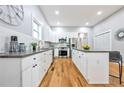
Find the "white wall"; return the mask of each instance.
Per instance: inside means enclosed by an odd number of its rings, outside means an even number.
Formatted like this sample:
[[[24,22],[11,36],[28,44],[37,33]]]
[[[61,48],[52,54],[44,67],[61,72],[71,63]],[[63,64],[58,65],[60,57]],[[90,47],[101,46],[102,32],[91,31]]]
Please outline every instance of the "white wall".
[[[45,28],[46,27],[48,26],[45,20],[44,19],[43,15],[42,14],[38,5],[37,6],[33,5],[25,5],[23,6],[24,8],[24,19],[22,24],[18,26],[12,26],[8,25],[0,20],[0,26],[1,26],[11,29],[24,33],[28,35],[32,36],[32,16],[36,18],[38,21],[39,19],[39,22],[43,24]]]
[[[22,24],[18,26],[11,26],[5,23],[0,20],[0,44],[1,42],[0,47],[0,51],[5,51],[6,49],[6,44],[9,43],[10,39],[10,36],[13,35],[17,35],[19,40],[19,42],[23,42],[26,43],[26,44],[29,48],[29,44],[33,41],[31,40],[35,40],[35,41],[37,40],[32,37],[32,16],[36,18],[43,26],[44,29],[42,30],[47,30],[44,28],[49,28],[49,27],[46,22],[40,10],[39,6],[29,5],[24,5],[24,14],[25,12],[24,17],[24,19]]]
[[[122,9],[118,12],[104,21],[97,25],[93,28],[94,35],[96,35],[103,32],[110,30],[112,31],[112,35],[111,33],[112,37],[112,50],[116,50],[114,51],[119,50],[123,56],[124,59],[124,41],[120,41],[116,40],[114,36],[117,30],[121,28],[124,28],[124,8]]]
[[[92,28],[84,27],[53,27],[52,29],[54,36],[54,38],[57,38],[57,40],[60,38],[64,37],[71,38],[75,37],[76,39],[78,37],[78,33],[83,32],[87,32],[88,34],[88,42],[91,46],[92,48],[92,41],[93,43],[92,39],[93,41],[92,37],[93,33],[92,35]]]

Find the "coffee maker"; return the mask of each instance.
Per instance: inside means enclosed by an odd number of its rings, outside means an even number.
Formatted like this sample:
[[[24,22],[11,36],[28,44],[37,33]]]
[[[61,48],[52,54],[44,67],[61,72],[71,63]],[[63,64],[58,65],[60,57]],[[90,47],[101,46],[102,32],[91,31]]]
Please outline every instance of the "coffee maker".
[[[10,47],[9,52],[18,52],[19,50],[18,40],[17,36],[11,36]]]

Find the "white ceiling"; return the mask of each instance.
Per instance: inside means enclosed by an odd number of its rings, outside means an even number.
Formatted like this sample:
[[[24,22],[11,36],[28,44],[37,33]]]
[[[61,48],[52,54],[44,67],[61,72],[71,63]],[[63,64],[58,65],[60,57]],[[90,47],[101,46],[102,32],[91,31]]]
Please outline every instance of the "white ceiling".
[[[89,22],[89,25],[87,26],[93,26],[99,22],[103,20],[109,16],[110,16],[124,6],[118,5],[43,5],[39,7],[41,8],[41,9],[48,22],[48,23],[50,26],[86,26],[85,22]],[[59,15],[55,15],[55,11],[57,10],[61,12],[60,13]],[[97,13],[98,11],[102,11],[102,14],[98,16]],[[58,25],[57,24],[58,21],[61,23]]]

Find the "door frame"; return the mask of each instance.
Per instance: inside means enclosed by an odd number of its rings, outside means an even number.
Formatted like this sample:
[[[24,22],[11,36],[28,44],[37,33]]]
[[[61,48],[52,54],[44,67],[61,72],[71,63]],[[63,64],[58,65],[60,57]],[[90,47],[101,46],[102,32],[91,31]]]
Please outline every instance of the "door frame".
[[[112,51],[112,30],[107,30],[109,31],[105,31],[98,34],[94,35],[93,42],[93,46],[95,50],[95,38],[98,36],[103,35],[109,33],[110,33],[110,43],[109,47],[110,45],[110,50],[108,51]]]

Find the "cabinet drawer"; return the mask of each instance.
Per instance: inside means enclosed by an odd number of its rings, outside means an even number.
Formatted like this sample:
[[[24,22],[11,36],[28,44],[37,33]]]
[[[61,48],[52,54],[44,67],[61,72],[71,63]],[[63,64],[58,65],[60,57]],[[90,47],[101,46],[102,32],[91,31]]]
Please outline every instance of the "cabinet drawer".
[[[22,59],[22,71],[23,71],[29,67],[34,65],[32,64],[38,63],[36,62],[40,61],[40,54],[35,54],[35,55],[27,57]]]

